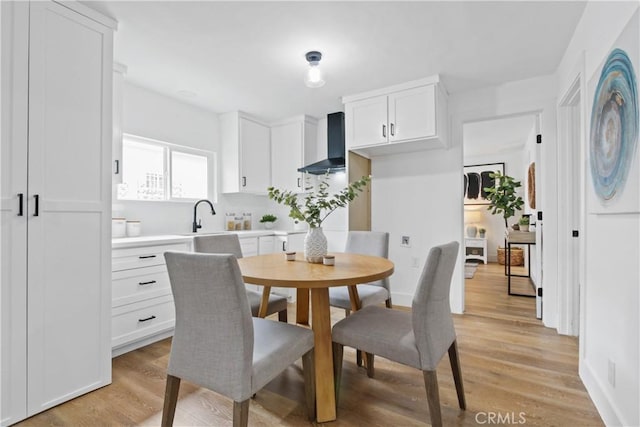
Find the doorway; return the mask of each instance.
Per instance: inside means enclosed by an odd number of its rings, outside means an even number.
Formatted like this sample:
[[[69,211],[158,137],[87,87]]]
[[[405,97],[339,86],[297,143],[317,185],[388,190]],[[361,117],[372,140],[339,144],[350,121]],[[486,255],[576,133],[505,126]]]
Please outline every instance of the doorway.
[[[560,333],[577,336],[580,329],[580,299],[581,285],[584,279],[582,270],[580,266],[584,264],[583,234],[584,194],[583,188],[585,175],[584,164],[585,155],[582,142],[584,138],[582,133],[583,125],[582,79],[579,74],[565,93],[559,104],[559,163],[566,165],[560,181],[564,185],[559,185],[560,199],[566,201],[565,209],[560,212],[559,219],[559,258],[565,267],[559,271],[563,277],[562,284],[559,288],[559,318],[558,329]]]
[[[512,306],[516,317],[532,319],[541,318],[541,299],[538,295],[538,289],[541,285],[541,246],[538,239],[541,234],[541,222],[537,220],[536,200],[540,198],[539,187],[535,185],[535,170],[539,165],[539,146],[537,142],[540,128],[540,113],[532,112],[463,123],[463,153],[465,177],[464,213],[465,295],[475,294],[474,300],[478,301],[478,292],[483,293],[484,303],[477,306],[465,306],[465,312],[471,314],[482,314],[486,307],[495,304],[508,304]],[[505,221],[501,213],[492,214],[490,202],[484,198],[483,190],[488,183],[486,171],[497,170],[521,183],[516,193],[523,201],[523,208],[507,220],[509,230],[523,216],[529,217],[534,234],[525,236],[535,243],[528,245],[513,245],[510,258],[512,267],[510,281],[512,294],[526,295],[530,297],[508,295],[505,264],[508,255],[505,246]],[[483,257],[473,256],[483,252]]]

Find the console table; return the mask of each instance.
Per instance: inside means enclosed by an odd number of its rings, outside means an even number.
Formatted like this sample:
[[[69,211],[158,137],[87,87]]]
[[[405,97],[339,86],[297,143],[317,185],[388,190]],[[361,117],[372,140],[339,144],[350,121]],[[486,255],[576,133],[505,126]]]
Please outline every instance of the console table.
[[[531,278],[531,271],[530,256],[531,246],[536,244],[536,232],[509,231],[505,237],[506,248],[505,261],[505,273],[507,277],[508,287],[508,295],[514,296],[531,297],[535,297],[535,285],[531,280],[531,284],[534,290],[534,295],[515,293],[511,292],[511,277],[524,277]],[[527,274],[525,275],[511,274],[511,247],[513,244],[520,245],[527,245]]]

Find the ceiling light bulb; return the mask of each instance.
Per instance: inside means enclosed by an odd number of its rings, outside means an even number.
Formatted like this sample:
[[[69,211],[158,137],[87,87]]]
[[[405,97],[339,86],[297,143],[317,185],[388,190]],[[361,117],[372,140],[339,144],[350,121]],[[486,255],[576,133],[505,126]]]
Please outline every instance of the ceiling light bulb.
[[[315,88],[322,87],[325,83],[325,82],[322,76],[322,73],[319,67],[319,62],[322,57],[322,53],[315,51],[310,51],[305,56],[309,64],[309,68],[305,76],[305,85],[311,88]]]
[[[309,87],[315,88],[323,86],[325,82],[322,77],[322,73],[318,66],[311,66],[307,72],[305,80],[305,84]]]

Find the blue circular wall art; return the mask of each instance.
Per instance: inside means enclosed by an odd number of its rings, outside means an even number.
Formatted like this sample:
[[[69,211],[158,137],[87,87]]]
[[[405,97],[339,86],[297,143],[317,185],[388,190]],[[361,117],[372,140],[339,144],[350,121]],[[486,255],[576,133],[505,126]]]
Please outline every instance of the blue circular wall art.
[[[603,67],[595,93],[591,119],[590,158],[591,173],[595,192],[602,201],[611,201],[624,187],[637,145],[639,122],[637,87],[636,77],[631,62],[625,51],[615,48],[608,57]]]

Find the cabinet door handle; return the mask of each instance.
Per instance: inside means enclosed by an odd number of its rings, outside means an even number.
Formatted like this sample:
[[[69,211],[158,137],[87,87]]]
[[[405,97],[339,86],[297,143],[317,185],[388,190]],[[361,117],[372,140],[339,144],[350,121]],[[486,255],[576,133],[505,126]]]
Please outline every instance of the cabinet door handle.
[[[157,318],[155,317],[157,316],[153,315],[151,316],[150,316],[146,318],[142,319],[138,319],[139,322],[144,322],[149,321]]]
[[[35,194],[37,195],[34,195],[35,206],[34,215],[32,216],[39,216],[39,195]]]
[[[392,122],[390,125],[390,132],[391,136],[394,136],[395,134],[394,129],[394,125]]]
[[[154,258],[157,256],[155,255],[146,255],[144,256],[139,256],[139,259],[147,259]]]
[[[245,187],[246,187],[246,185],[247,181],[245,176],[243,176],[242,179],[242,186]]]
[[[24,214],[23,208],[24,204],[24,195],[23,193],[19,193],[18,196],[19,203],[18,216],[23,216]]]
[[[282,251],[286,251],[286,243],[284,240],[282,243]]]
[[[115,165],[115,169],[114,174],[117,175],[120,173],[120,169],[119,165],[120,161],[118,160],[116,160],[114,161]]]
[[[148,285],[158,283],[154,280],[150,280],[152,281],[143,282],[139,282],[139,285],[144,286],[144,285]]]
[[[299,176],[297,179],[297,185],[299,189],[301,186],[301,179]]]
[[[385,139],[386,137],[386,126],[384,123],[382,126],[382,135]]]

